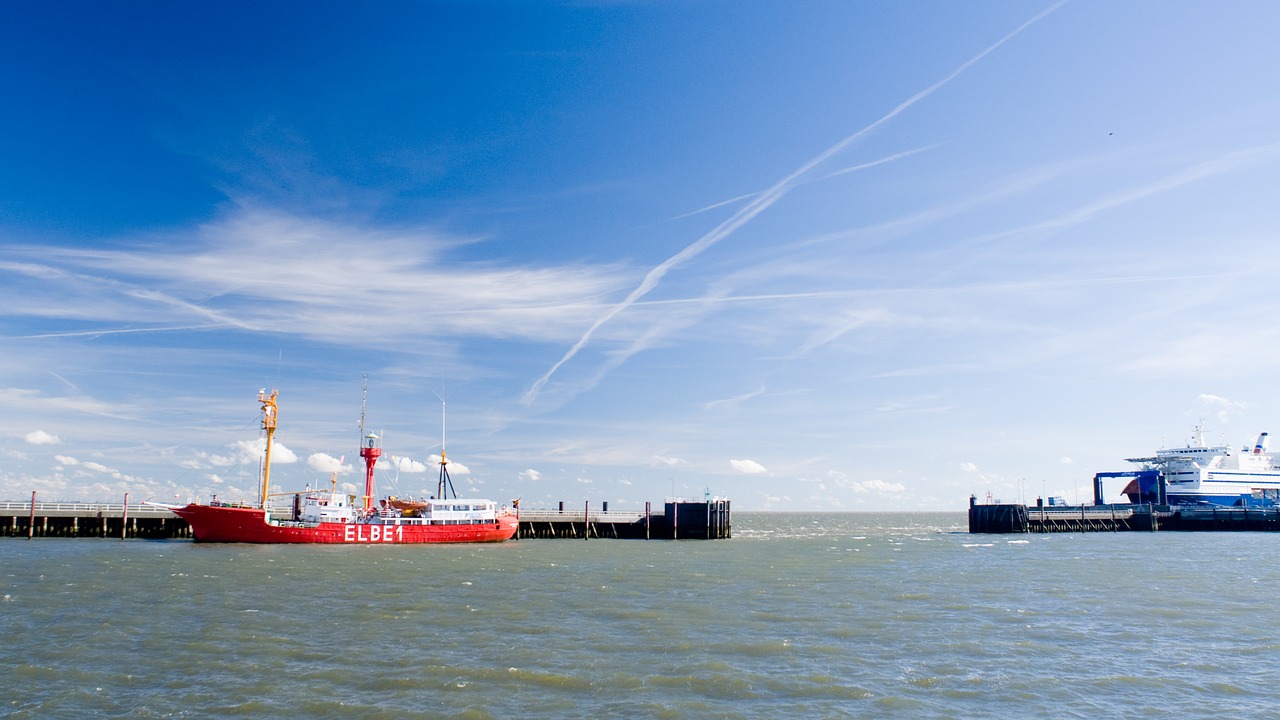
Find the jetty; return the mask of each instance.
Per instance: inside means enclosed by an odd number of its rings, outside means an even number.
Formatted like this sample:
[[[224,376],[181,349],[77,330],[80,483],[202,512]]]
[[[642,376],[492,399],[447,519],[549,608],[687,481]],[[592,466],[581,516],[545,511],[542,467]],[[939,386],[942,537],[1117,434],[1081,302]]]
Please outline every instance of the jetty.
[[[588,502],[579,510],[566,510],[563,501],[556,510],[544,510],[520,509],[517,538],[544,539],[579,539],[602,538],[625,539],[729,539],[732,535],[730,500],[716,498],[699,500],[677,499],[665,501],[661,514],[654,513],[650,502],[643,513],[609,512],[607,501],[598,511],[593,511]]]
[[[672,540],[727,539],[732,537],[731,506],[729,500],[719,498],[689,499],[676,498],[665,501],[660,510],[647,503],[644,512],[610,512],[607,501],[594,509],[588,501],[575,508],[566,508],[564,501],[555,509],[518,509],[519,524],[516,539],[668,539]],[[19,538],[89,538],[192,539],[190,526],[164,506],[136,502],[131,504],[127,495],[122,503],[62,502],[38,501],[34,492],[30,501],[0,501],[0,537]],[[290,508],[280,507],[272,510],[283,514],[291,512]]]
[[[971,496],[969,508],[969,532],[976,534],[1047,533],[1194,531],[1257,531],[1280,532],[1280,507],[1256,507],[1242,506],[1135,504],[1045,505],[1042,501],[1033,506],[997,503],[979,504],[975,496]]]
[[[163,539],[192,537],[189,525],[164,507],[139,503],[130,504],[127,495],[123,503],[65,502],[37,502],[34,494],[30,502],[0,501],[0,537],[125,538]]]

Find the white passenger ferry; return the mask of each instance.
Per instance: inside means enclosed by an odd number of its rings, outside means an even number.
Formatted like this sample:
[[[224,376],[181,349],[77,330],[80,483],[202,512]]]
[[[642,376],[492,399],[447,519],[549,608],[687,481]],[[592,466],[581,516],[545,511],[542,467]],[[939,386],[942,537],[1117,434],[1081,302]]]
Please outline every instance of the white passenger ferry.
[[[1156,471],[1166,484],[1167,501],[1170,505],[1183,504],[1208,504],[1229,506],[1280,503],[1280,467],[1275,454],[1268,451],[1269,433],[1262,432],[1253,447],[1245,446],[1235,452],[1226,444],[1211,446],[1205,444],[1202,425],[1198,425],[1186,446],[1159,450],[1154,457],[1131,458],[1127,461],[1139,464],[1143,470]]]

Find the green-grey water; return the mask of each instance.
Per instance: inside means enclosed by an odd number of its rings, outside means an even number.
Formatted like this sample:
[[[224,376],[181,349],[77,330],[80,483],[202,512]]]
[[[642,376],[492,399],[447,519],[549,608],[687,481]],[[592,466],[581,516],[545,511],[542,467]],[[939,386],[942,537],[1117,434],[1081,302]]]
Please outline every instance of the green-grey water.
[[[996,536],[968,535],[963,514],[735,514],[733,539],[721,541],[528,540],[484,546],[357,547],[200,545],[185,541],[0,540],[0,716],[19,718],[101,717],[458,718],[671,718],[1280,717],[1274,690],[1280,667],[1280,638],[1272,612],[1280,585],[1280,565],[1268,548],[1280,535],[1246,533],[1144,533]]]

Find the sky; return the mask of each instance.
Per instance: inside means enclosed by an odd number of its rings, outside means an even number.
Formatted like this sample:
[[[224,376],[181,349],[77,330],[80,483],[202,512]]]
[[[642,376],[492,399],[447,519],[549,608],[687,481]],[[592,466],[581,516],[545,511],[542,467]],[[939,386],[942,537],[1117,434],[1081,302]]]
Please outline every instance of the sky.
[[[632,511],[673,496],[729,498],[737,511],[961,511],[970,498],[1089,500],[1093,473],[1129,469],[1124,459],[1183,444],[1201,422],[1207,439],[1242,446],[1280,428],[1280,386],[1274,379],[1280,292],[1280,92],[1280,4],[1265,2],[938,1],[256,2],[184,3],[13,1],[0,6],[0,500],[173,501],[256,498],[262,437],[259,389],[280,391],[272,492],[337,481],[353,491],[364,484],[358,454],[361,419],[383,442],[377,492],[418,496],[434,493],[443,446],[457,493],[538,507],[597,505]]]

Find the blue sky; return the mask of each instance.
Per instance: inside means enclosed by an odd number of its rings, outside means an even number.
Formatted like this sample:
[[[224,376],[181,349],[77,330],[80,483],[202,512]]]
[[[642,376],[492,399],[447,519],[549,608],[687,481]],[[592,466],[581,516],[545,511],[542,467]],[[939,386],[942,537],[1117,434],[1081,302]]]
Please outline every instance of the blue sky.
[[[367,418],[399,465],[379,470],[379,491],[413,495],[433,487],[443,434],[459,493],[542,506],[608,501],[616,510],[709,490],[748,510],[962,510],[970,493],[1031,501],[1042,493],[1085,498],[1093,472],[1125,469],[1124,459],[1183,442],[1203,418],[1207,437],[1243,446],[1280,419],[1274,371],[1280,223],[1280,51],[1273,42],[1280,6],[1264,2],[846,2],[4,3],[0,21],[0,497],[95,500],[254,497],[260,387],[281,391],[275,490],[296,490],[337,470],[355,486],[362,378],[368,376]]]

